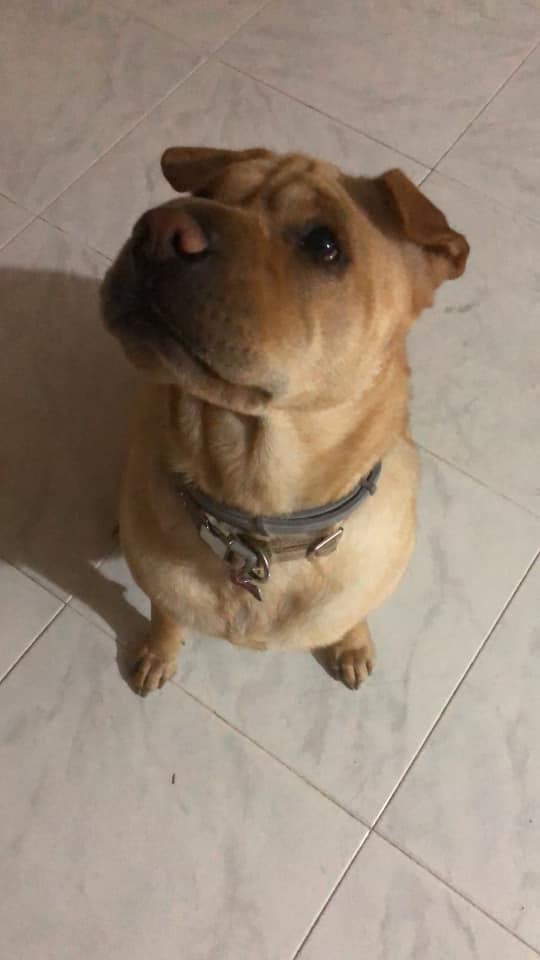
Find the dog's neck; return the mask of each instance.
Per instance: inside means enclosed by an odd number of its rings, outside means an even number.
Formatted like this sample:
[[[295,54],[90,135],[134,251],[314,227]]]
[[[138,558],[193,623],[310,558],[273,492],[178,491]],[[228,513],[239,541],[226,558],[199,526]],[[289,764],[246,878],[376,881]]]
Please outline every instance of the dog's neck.
[[[407,368],[403,353],[393,358],[366,391],[331,409],[303,410],[271,410],[259,417],[239,414],[193,397],[174,387],[159,388],[163,431],[160,441],[160,450],[167,471],[186,475],[213,499],[255,513],[285,513],[326,503],[345,495],[395,444],[407,431]]]

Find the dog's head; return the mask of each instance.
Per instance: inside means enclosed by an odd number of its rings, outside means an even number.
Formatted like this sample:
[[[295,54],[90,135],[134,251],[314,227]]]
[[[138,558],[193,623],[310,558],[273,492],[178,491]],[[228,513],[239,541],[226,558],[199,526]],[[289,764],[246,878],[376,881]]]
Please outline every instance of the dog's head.
[[[281,406],[319,402],[338,403],[355,384],[367,384],[419,311],[432,302],[434,290],[442,281],[462,274],[469,250],[465,237],[451,229],[442,213],[397,169],[374,179],[345,177],[335,166],[299,155],[278,156],[266,150],[231,151],[202,148],[170,148],[161,158],[164,176],[183,196],[143,214],[104,282],[102,300],[106,322],[133,361],[156,379],[178,383],[193,394],[234,409],[252,413],[273,403]]]

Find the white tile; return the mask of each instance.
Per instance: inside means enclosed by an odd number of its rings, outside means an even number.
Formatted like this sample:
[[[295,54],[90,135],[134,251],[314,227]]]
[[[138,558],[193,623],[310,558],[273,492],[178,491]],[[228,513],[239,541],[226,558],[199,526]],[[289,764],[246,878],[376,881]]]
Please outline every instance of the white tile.
[[[452,225],[466,234],[471,244],[471,255],[464,277],[447,284],[438,292],[435,309],[424,314],[413,329],[410,341],[410,355],[413,372],[413,429],[418,442],[533,511],[540,513],[540,459],[539,428],[540,392],[540,276],[538,270],[538,251],[540,247],[540,226],[512,214],[475,191],[433,174],[422,188],[447,215]]]
[[[8,671],[60,608],[62,604],[55,597],[10,565],[0,559],[0,679]]]
[[[164,148],[173,144],[218,146],[240,148],[262,145],[282,152],[301,151],[330,160],[350,172],[375,174],[398,164],[418,182],[427,172],[424,168],[325,118],[313,111],[220,64],[210,63],[196,71],[173,95],[47,210],[46,218],[78,235],[95,248],[112,257],[129,234],[135,221],[145,209],[171,198],[172,190],[162,177],[159,161]]]
[[[508,610],[383,819],[380,829],[539,950],[540,946],[540,635],[539,623],[540,567],[538,563]]]
[[[229,37],[263,5],[264,0],[199,0],[195,3],[190,0],[113,0],[115,6],[127,10],[159,28],[168,34],[177,37],[196,51],[208,53],[222,43]]]
[[[275,761],[265,755],[172,685],[160,696],[143,702],[120,680],[111,643],[72,611],[66,610],[0,688],[2,789],[0,793],[2,865],[0,916],[4,954],[26,960],[60,957],[113,957],[120,960],[218,957],[222,960],[290,957],[363,837],[363,828]]]
[[[540,48],[531,56],[444,159],[438,169],[473,187],[524,215],[540,221],[540,111],[538,107],[538,92],[540,88]]]
[[[4,245],[32,219],[32,214],[15,203],[0,195],[0,248]]]
[[[223,59],[262,79],[424,163],[435,163],[540,38],[540,10],[536,2],[519,0],[510,5],[500,0],[454,0],[409,0],[398,4],[394,0],[360,3],[350,0],[337,0],[331,5],[321,0],[297,0],[293,5],[285,0],[277,0],[263,9],[220,53]]]
[[[194,639],[181,649],[177,682],[366,822],[372,822],[407,767],[495,619],[531,561],[540,541],[540,523],[521,510],[450,468],[424,456],[418,544],[411,567],[397,594],[370,620],[379,655],[374,674],[359,692],[352,693],[330,679],[308,653],[266,653],[243,651],[220,640]],[[112,588],[120,598],[120,584],[127,584],[127,599],[148,617],[148,603],[117,559],[105,562],[99,572],[113,581],[86,598],[93,617],[126,640],[144,630],[145,622],[110,605],[107,591]]]
[[[109,262],[60,231],[38,220],[27,228],[0,253],[0,273],[2,284],[2,313],[0,359],[0,416],[2,424],[2,496],[0,500],[1,549],[4,556],[64,597],[73,592],[83,596],[86,585],[96,576],[91,565],[110,549],[111,532],[116,521],[116,502],[119,473],[123,462],[128,416],[132,400],[133,374],[113,338],[104,331],[99,314],[97,298],[99,279]]]
[[[2,67],[3,71],[1,119],[4,132],[0,144],[0,191],[35,211],[51,200],[136,122],[138,118],[177,84],[196,63],[196,56],[179,42],[143,23],[111,8],[98,0],[57,0],[53,3],[44,3],[39,0],[4,0],[2,7]]]
[[[538,955],[503,930],[494,922],[442,884],[431,875],[377,836],[372,835],[362,849],[351,869],[300,954],[298,960],[358,960],[361,956],[372,960],[492,960],[534,960]]]

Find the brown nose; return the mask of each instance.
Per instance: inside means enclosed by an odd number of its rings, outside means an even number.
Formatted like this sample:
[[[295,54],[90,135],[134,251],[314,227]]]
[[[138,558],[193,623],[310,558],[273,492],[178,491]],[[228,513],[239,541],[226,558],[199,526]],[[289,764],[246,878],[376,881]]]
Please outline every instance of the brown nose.
[[[161,207],[148,212],[143,219],[147,234],[146,250],[149,256],[160,258],[168,258],[173,256],[196,257],[207,252],[209,245],[209,241],[202,228],[195,218],[185,210],[173,207]]]

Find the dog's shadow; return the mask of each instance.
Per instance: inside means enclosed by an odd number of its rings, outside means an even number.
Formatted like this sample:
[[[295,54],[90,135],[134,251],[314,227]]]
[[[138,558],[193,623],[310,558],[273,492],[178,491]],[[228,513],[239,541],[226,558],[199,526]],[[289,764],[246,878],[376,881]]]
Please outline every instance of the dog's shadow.
[[[96,565],[113,550],[119,482],[126,449],[129,419],[136,389],[135,377],[112,337],[104,330],[99,313],[99,277],[58,272],[8,268],[0,270],[0,297],[2,316],[0,326],[0,555],[61,598],[73,597],[104,622],[116,637],[122,675],[126,677],[126,653],[148,628],[148,621],[126,600],[124,587],[102,576]]]

